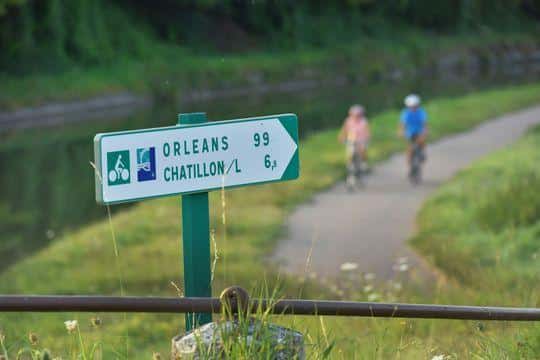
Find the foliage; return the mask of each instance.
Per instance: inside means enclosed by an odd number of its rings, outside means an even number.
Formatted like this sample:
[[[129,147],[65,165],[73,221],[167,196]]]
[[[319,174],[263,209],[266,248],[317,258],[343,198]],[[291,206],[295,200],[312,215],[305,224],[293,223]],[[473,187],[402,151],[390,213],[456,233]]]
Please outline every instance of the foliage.
[[[377,87],[384,87],[393,75],[404,76],[399,85],[410,85],[410,76],[420,69],[432,69],[440,61],[448,56],[457,56],[464,61],[471,55],[489,59],[498,57],[510,48],[526,54],[536,47],[537,39],[533,33],[479,33],[472,36],[466,35],[434,36],[428,33],[408,30],[401,31],[399,40],[367,38],[347,44],[335,44],[324,49],[306,48],[298,51],[288,50],[276,52],[268,49],[247,54],[201,54],[184,48],[152,43],[151,55],[146,53],[146,45],[141,47],[143,58],[119,57],[109,63],[88,67],[57,67],[58,72],[51,73],[44,70],[31,74],[0,73],[0,107],[3,111],[61,101],[70,101],[124,92],[130,92],[151,97],[161,103],[189,98],[194,89],[209,89],[218,91],[290,82],[317,81],[323,83],[336,81],[336,75],[345,76],[352,84],[360,82],[378,83]],[[479,70],[488,72],[486,59]],[[477,79],[471,80],[476,83],[475,87],[484,87]],[[429,77],[421,76],[422,81],[428,81]],[[454,88],[451,84],[445,88]],[[17,66],[23,66],[23,61]]]
[[[94,65],[98,63],[109,63],[119,56],[136,56],[141,54],[142,44],[147,38],[146,34],[132,25],[129,17],[123,11],[113,4],[103,5],[104,1],[83,0],[75,1],[59,0],[37,1],[31,0],[18,7],[8,7],[9,11],[4,17],[0,17],[0,67],[13,73],[23,73],[45,69],[52,72],[64,70],[69,64],[78,64],[84,66]]]
[[[311,0],[293,1],[243,1],[229,0],[225,1],[117,0],[113,1],[97,0],[0,0],[0,70],[21,74],[36,71],[54,72],[77,66],[87,67],[99,64],[108,64],[122,57],[144,58],[155,51],[157,43],[173,47],[178,46],[195,50],[233,52],[255,49],[296,49],[308,47],[319,48],[369,37],[379,38],[393,36],[404,28],[442,32],[490,28],[499,31],[514,29],[523,31],[525,23],[539,13],[539,0],[439,0],[436,5],[428,0],[410,1],[386,0],[382,1],[364,0],[340,0],[321,2]]]
[[[0,17],[6,14],[8,7],[13,6],[19,6],[25,3],[27,1],[25,0],[0,0]]]

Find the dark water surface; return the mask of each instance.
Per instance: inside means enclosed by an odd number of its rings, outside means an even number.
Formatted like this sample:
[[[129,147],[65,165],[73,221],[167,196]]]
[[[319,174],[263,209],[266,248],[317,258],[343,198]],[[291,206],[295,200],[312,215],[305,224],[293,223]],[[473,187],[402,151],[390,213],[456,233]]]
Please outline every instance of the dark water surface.
[[[67,230],[73,230],[83,225],[106,216],[106,209],[95,202],[93,170],[89,164],[93,159],[93,138],[96,133],[102,132],[172,125],[176,123],[176,115],[180,112],[205,111],[210,120],[229,119],[277,113],[292,112],[299,114],[300,134],[304,138],[314,131],[340,126],[350,103],[361,103],[365,105],[369,116],[384,109],[401,107],[402,98],[409,92],[418,92],[426,99],[443,96],[450,96],[481,89],[516,83],[534,82],[540,78],[539,71],[526,70],[486,75],[441,77],[425,76],[405,80],[341,86],[335,85],[325,86],[289,93],[248,95],[223,99],[199,101],[176,105],[161,105],[143,110],[132,116],[121,118],[107,118],[50,128],[23,130],[0,135],[0,270],[17,260],[41,248]],[[114,206],[114,211],[120,211],[130,205]]]

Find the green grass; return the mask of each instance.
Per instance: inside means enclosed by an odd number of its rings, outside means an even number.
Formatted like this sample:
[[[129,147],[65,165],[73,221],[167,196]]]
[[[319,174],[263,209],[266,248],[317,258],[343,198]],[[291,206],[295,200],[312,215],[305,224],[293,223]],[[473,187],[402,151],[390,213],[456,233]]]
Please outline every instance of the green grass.
[[[319,48],[307,47],[295,50],[255,50],[250,52],[235,54],[198,53],[190,49],[146,40],[145,45],[146,49],[136,58],[121,57],[106,65],[87,67],[72,66],[61,72],[49,73],[45,72],[19,76],[0,72],[0,108],[6,110],[58,101],[84,99],[89,97],[126,91],[153,96],[159,100],[171,100],[182,97],[183,92],[195,89],[216,89],[277,83],[284,81],[308,79],[331,80],[337,73],[352,79],[378,79],[387,75],[389,69],[400,69],[406,72],[432,63],[446,54],[463,55],[472,52],[486,57],[494,56],[494,49],[501,49],[508,45],[515,47],[526,47],[537,44],[533,33],[503,33],[487,32],[471,35],[456,35],[438,36],[410,29],[403,29],[399,41],[366,37],[350,43],[335,43],[331,46]]]
[[[177,290],[170,282],[181,283],[180,203],[175,197],[141,203],[113,217],[112,222],[100,221],[63,236],[48,247],[11,267],[0,276],[0,292],[16,294],[119,294],[121,281],[126,294],[177,296]],[[301,286],[305,297],[344,296],[338,292],[334,294],[317,279],[305,282],[301,279],[282,276],[279,280],[267,259],[275,244],[286,216],[294,206],[308,199],[311,195],[328,187],[344,175],[344,155],[342,146],[336,142],[337,130],[322,132],[307,138],[300,144],[301,176],[298,181],[211,193],[211,226],[219,256],[213,285],[216,292],[231,284],[239,284],[249,289],[279,287],[282,296],[298,296]],[[426,357],[442,348],[447,353],[465,354],[484,353],[477,348],[490,341],[491,332],[498,335],[517,332],[515,325],[496,327],[480,332],[475,324],[468,322],[355,319],[323,319],[327,331],[338,341],[334,353],[337,358],[349,358],[352,353],[366,358],[377,357]],[[170,338],[181,330],[183,316],[142,314],[122,315],[101,314],[103,324],[98,330],[90,326],[90,315],[78,314],[0,314],[0,325],[7,338],[6,343],[13,349],[27,345],[26,334],[31,331],[39,335],[40,346],[48,347],[55,353],[68,350],[73,339],[64,329],[63,321],[75,318],[79,320],[86,342],[91,344],[102,340],[105,353],[124,357],[129,346],[129,358],[149,358],[153,351],[168,352]],[[540,102],[540,84],[500,89],[434,101],[425,105],[430,117],[431,139],[467,129],[491,117]],[[396,138],[397,109],[383,113],[372,119],[374,137],[371,152],[372,159],[380,160],[403,148],[403,142]],[[434,300],[430,295],[408,291],[385,292],[383,298],[405,301],[432,301],[486,303],[489,299],[472,290],[462,288],[454,293],[445,287]],[[296,317],[276,320],[313,334],[321,331],[321,319]],[[119,249],[119,258],[113,251],[112,230]],[[366,294],[351,291],[349,298],[360,298]],[[444,336],[450,327],[453,336]]]
[[[440,189],[425,205],[419,216],[419,231],[413,242],[415,246],[428,256],[438,267],[468,286],[485,293],[493,293],[505,289],[498,297],[497,303],[503,302],[509,305],[526,305],[535,307],[540,305],[540,192],[540,168],[537,164],[540,160],[540,128],[535,128],[524,139],[507,150],[499,151],[462,172],[449,184]]]
[[[538,190],[540,186],[540,169],[538,165],[540,158],[540,127],[536,127],[517,143],[508,148],[490,155],[463,171],[450,182],[437,191],[424,205],[418,217],[418,232],[411,243],[446,274],[461,285],[457,291],[464,291],[463,296],[455,292],[451,295],[460,301],[473,301],[478,304],[531,307],[540,307],[540,198]],[[526,358],[535,359],[540,357],[540,326],[536,324],[521,326],[514,333],[505,331],[506,324],[498,324],[494,327],[500,332],[489,341],[494,344],[485,348],[486,358]]]

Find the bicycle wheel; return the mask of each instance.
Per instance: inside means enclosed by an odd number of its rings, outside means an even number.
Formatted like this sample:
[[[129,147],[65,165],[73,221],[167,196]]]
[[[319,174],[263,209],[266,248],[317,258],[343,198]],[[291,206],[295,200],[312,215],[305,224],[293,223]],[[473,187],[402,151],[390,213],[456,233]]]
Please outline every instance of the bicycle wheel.
[[[121,172],[121,176],[122,180],[127,181],[129,178],[129,171],[127,169],[123,169]]]
[[[355,154],[354,159],[354,165],[355,169],[354,172],[356,180],[359,185],[363,185],[363,173],[362,166],[363,160],[362,160],[360,155],[359,154]]]
[[[347,189],[350,191],[354,190],[354,189],[356,185],[356,179],[354,161],[355,160],[351,159],[348,164],[347,167],[347,176],[346,181]]]
[[[415,185],[419,184],[421,181],[421,169],[422,157],[421,150],[419,146],[416,146],[413,151],[413,153],[411,161],[411,166],[409,176],[409,178],[412,184]]]
[[[109,182],[113,183],[116,182],[118,176],[116,172],[117,171],[111,170],[108,174],[108,176]]]

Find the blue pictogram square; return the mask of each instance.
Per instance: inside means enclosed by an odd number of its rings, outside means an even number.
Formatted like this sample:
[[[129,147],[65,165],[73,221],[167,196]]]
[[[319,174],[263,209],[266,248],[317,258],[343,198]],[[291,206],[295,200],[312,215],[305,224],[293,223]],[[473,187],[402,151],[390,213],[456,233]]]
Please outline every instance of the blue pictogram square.
[[[156,180],[156,168],[155,151],[155,147],[150,147],[148,148],[141,148],[137,149],[137,180],[140,182],[145,181]]]

